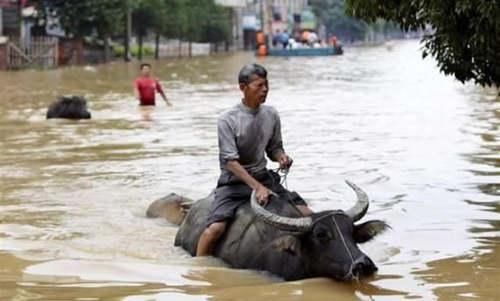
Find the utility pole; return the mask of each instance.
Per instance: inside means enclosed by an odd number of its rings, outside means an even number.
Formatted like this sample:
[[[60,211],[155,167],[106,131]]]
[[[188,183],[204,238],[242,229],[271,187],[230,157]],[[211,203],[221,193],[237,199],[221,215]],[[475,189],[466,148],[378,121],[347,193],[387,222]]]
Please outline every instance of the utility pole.
[[[21,47],[23,48],[25,43],[24,42],[25,34],[24,36],[23,16],[22,12],[23,10],[23,0],[18,0],[17,3],[18,12],[18,16],[19,20],[18,19],[19,29],[19,42]]]
[[[130,0],[125,0],[125,24],[126,28],[125,29],[124,50],[124,61],[129,62],[131,59],[130,50],[130,46],[132,22],[132,18],[131,5]]]
[[[2,11],[2,7],[0,7],[0,37],[4,36],[3,35],[3,21],[2,17],[3,13]]]
[[[271,45],[272,34],[271,31],[271,24],[268,7],[269,5],[268,0],[260,0],[261,21],[261,27],[265,37],[267,41],[267,45]]]
[[[264,34],[265,34],[264,29],[264,0],[260,0],[260,17],[261,29]]]

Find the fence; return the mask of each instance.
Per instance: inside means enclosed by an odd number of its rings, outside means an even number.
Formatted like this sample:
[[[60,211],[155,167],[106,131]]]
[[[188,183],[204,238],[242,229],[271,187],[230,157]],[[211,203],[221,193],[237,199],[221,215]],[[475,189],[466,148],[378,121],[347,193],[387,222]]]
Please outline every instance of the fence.
[[[162,41],[159,46],[159,58],[174,57],[181,57],[209,55],[211,51],[210,50],[210,43],[191,43],[183,41],[175,40],[168,40],[166,41]],[[154,52],[155,44],[153,43],[147,43],[147,42],[143,44]]]
[[[7,43],[7,68],[12,69],[17,69],[33,67],[46,68],[50,68],[58,65],[58,39],[54,37],[32,37],[32,38],[21,43],[19,40],[10,40]]]

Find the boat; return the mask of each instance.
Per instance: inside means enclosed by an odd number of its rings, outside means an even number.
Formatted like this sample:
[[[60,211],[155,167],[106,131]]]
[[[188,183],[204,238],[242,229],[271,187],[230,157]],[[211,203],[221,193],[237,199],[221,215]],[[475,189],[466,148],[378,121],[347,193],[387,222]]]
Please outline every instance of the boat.
[[[268,56],[324,56],[339,55],[343,54],[343,50],[341,46],[337,47],[330,47],[308,48],[310,47],[300,48],[285,49],[275,48],[269,49],[267,53]]]

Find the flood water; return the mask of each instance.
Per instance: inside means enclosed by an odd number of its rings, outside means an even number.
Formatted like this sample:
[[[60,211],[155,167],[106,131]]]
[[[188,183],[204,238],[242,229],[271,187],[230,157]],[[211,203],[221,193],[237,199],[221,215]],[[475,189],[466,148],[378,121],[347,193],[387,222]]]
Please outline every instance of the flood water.
[[[347,48],[344,55],[336,57],[255,59],[250,52],[208,57],[154,62],[154,71],[161,80],[174,106],[168,107],[160,101],[155,109],[140,109],[133,97],[131,86],[139,65],[118,63],[95,67],[71,67],[58,70],[0,73],[0,300],[264,300],[457,300],[499,300],[500,287],[500,101],[495,90],[461,84],[439,73],[433,60],[421,60],[418,41],[396,42],[391,49],[384,46]],[[288,188],[298,191],[315,210],[349,208],[356,198],[343,181],[349,178],[370,195],[371,205],[367,218],[382,219],[390,223],[392,230],[361,246],[380,268],[375,277],[354,283],[340,283],[326,278],[287,282],[265,273],[231,269],[214,258],[193,258],[172,244],[177,229],[161,219],[146,219],[145,210],[152,201],[173,191],[193,199],[204,197],[214,186],[218,175],[216,117],[240,100],[235,78],[241,65],[256,60],[268,68],[270,83],[269,105],[275,106],[281,114],[285,148],[295,161],[287,182]],[[84,95],[88,99],[93,118],[88,121],[45,120],[46,106],[60,94]]]

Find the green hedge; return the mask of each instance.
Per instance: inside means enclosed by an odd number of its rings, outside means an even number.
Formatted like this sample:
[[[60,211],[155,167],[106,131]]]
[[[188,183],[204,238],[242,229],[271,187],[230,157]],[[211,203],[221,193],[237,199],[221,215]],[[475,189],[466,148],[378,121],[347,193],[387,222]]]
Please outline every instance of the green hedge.
[[[121,57],[123,56],[125,51],[124,46],[118,45],[120,46],[113,46],[113,52],[115,57]],[[143,57],[150,57],[154,56],[154,48],[147,46],[143,46]],[[135,45],[131,47],[131,53],[133,57],[137,57],[138,56],[139,48],[137,45]]]

